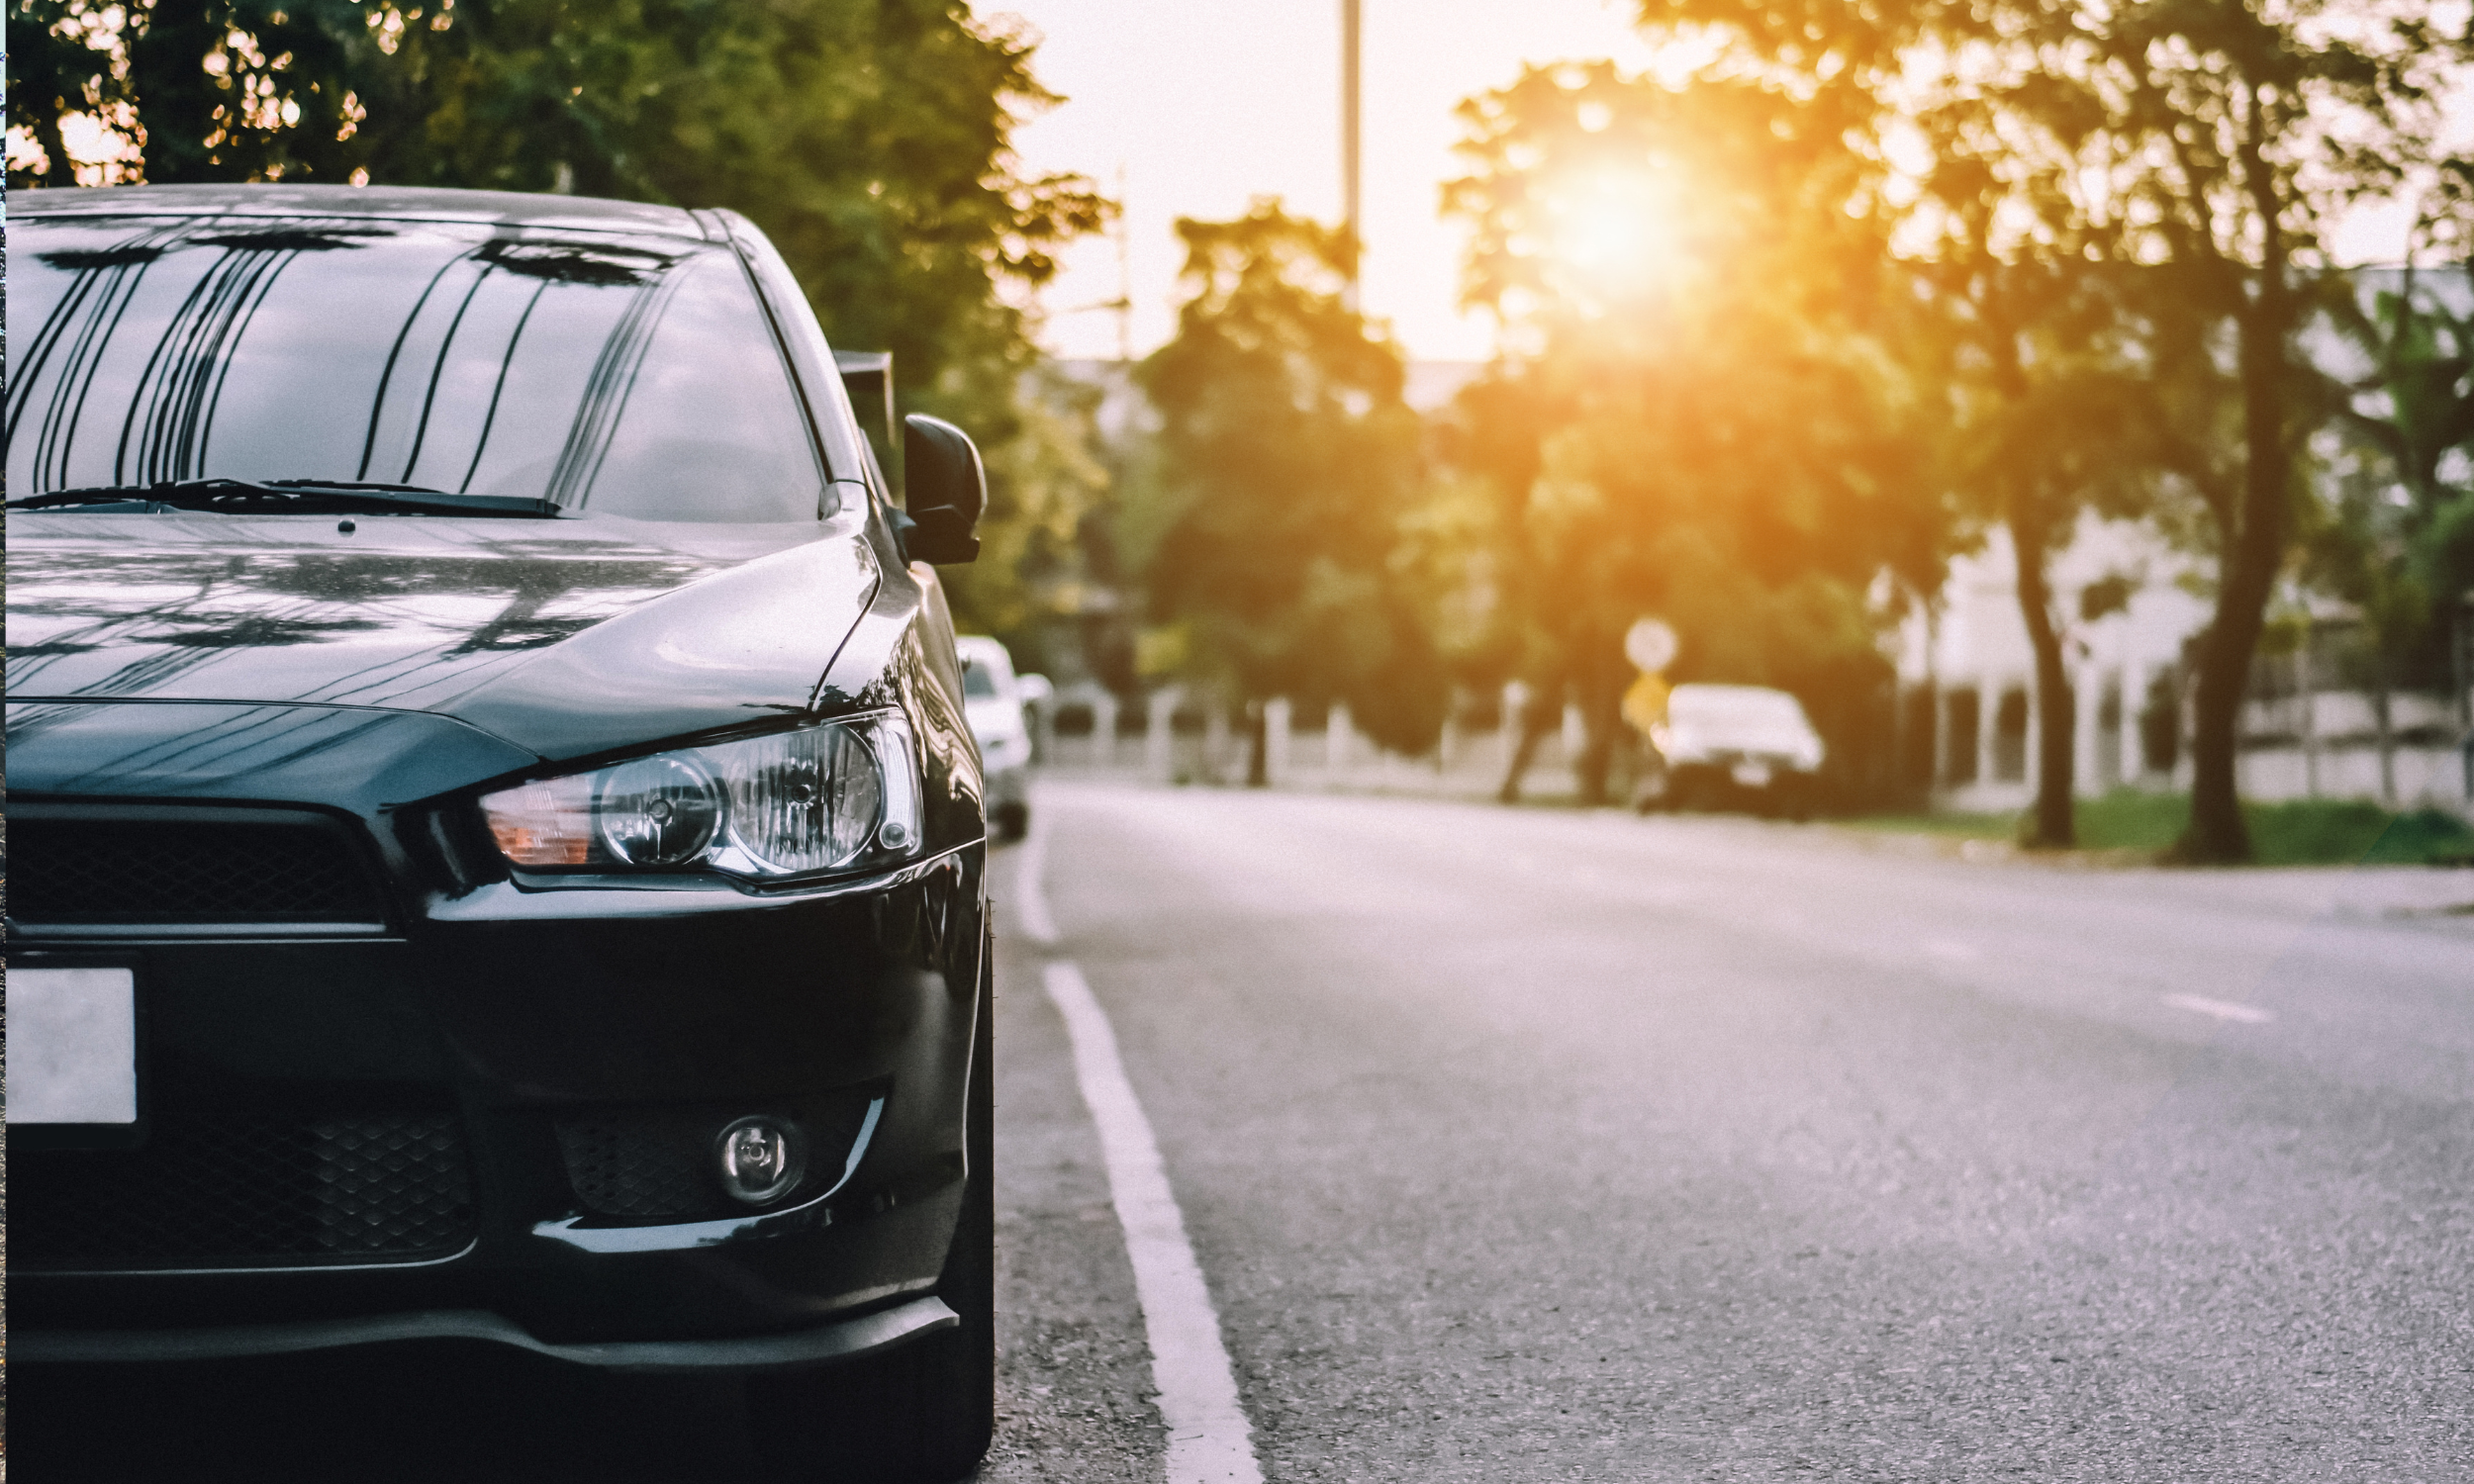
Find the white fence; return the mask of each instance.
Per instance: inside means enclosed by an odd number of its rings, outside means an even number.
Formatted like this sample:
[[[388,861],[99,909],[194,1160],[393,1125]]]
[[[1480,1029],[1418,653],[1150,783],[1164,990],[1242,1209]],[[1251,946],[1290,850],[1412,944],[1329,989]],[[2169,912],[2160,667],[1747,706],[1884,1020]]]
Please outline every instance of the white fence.
[[[1242,784],[1246,780],[1251,742],[1243,718],[1173,689],[1154,693],[1139,706],[1124,704],[1108,693],[1077,687],[1038,708],[1034,718],[1040,759],[1047,770],[1064,775],[1109,776],[1178,783]],[[1416,759],[1385,751],[1355,727],[1346,705],[1334,705],[1320,718],[1300,718],[1291,703],[1276,699],[1265,706],[1265,757],[1269,782],[1280,787],[1491,796],[1500,786],[1518,739],[1517,708],[1503,707],[1504,724],[1478,729],[1447,721],[1438,746]],[[1576,791],[1571,767],[1583,741],[1579,712],[1569,708],[1561,731],[1545,737],[1534,750],[1522,789],[1524,797],[1570,796]]]
[[[2367,695],[2326,691],[2311,697],[2253,701],[2246,707],[2238,776],[2244,796],[2264,801],[2308,797],[2356,798],[2474,813],[2474,762],[2445,698],[2402,694],[2393,697],[2385,762]],[[1056,773],[1236,786],[1246,780],[1249,741],[1242,717],[1172,688],[1131,705],[1093,686],[1061,693],[1035,712],[1039,758]],[[1395,791],[1475,797],[1492,796],[1501,785],[1518,740],[1517,700],[1507,696],[1491,726],[1446,723],[1439,746],[1416,758],[1385,752],[1353,726],[1346,706],[1334,705],[1324,717],[1302,717],[1285,700],[1265,707],[1268,782],[1287,788]],[[2082,706],[2077,788],[2090,795],[2120,785],[2158,789],[2188,788],[2187,746],[2168,773],[2141,770],[2135,717],[2118,736],[2098,734],[2090,706]],[[1999,752],[1986,735],[1983,764],[1972,779],[1935,790],[1944,806],[1992,811],[2024,807],[2033,797],[2036,749],[2022,741]],[[1584,741],[1580,714],[1568,706],[1562,727],[1539,741],[1523,781],[1523,797],[1568,798],[1578,793],[1571,767]]]

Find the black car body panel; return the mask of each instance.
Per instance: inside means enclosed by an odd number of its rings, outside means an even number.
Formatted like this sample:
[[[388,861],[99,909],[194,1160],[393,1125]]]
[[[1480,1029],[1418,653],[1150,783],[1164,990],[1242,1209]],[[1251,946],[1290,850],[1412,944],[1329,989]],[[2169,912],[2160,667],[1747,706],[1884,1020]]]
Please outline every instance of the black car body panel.
[[[827,667],[884,579],[879,555],[859,536],[819,540],[817,525],[711,526],[648,522],[363,517],[347,535],[332,517],[18,514],[12,522],[40,545],[12,583],[8,693],[15,699],[250,700],[420,711],[458,718],[548,760],[559,760],[809,710]]]
[[[981,782],[940,588],[931,570],[906,565],[820,334],[761,237],[727,215],[477,193],[245,188],[46,193],[17,223],[199,216],[445,221],[540,231],[665,232],[735,255],[761,293],[817,447],[825,494],[811,521],[11,512],[8,716],[12,968],[106,967],[135,975],[141,1121],[118,1145],[55,1128],[13,1131],[10,1319],[20,1360],[272,1352],[452,1333],[612,1366],[764,1365],[853,1353],[952,1322],[932,1299],[965,1185],[963,1125],[976,1020],[986,1014],[988,921]],[[691,871],[601,875],[514,868],[493,843],[479,798],[526,779],[877,711],[899,713],[915,742],[921,836],[900,864],[771,882]],[[730,1199],[711,1173],[717,1130],[753,1114],[806,1131],[806,1172],[788,1193],[755,1207]]]

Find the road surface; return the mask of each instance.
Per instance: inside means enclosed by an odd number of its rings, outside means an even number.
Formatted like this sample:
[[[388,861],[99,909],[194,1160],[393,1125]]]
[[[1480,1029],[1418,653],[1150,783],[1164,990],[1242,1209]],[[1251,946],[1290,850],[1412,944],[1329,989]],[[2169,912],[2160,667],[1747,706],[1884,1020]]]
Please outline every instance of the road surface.
[[[1215,1306],[1261,1472],[1271,1480],[1854,1479],[2474,1479],[2474,873],[2172,873],[1963,863],[1820,828],[1532,811],[1433,802],[1050,785],[1039,805],[1053,949],[1009,935],[999,969],[1003,1427],[987,1480],[1160,1480],[1164,1450],[1142,1322],[1101,1153],[1042,967],[1075,964],[1110,1020]],[[998,876],[1012,909],[1028,883]]]

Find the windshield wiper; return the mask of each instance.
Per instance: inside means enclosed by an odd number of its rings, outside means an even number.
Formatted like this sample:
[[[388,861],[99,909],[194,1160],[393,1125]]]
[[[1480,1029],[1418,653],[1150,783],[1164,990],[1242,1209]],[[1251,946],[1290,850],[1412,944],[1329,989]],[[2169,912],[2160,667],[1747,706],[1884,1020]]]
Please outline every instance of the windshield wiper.
[[[238,515],[341,513],[474,515],[527,518],[556,518],[565,512],[557,504],[540,498],[460,494],[411,486],[317,480],[249,481],[216,478],[163,482],[150,485],[114,485],[55,491],[7,501],[7,510],[80,510],[94,512],[139,513],[201,511]]]

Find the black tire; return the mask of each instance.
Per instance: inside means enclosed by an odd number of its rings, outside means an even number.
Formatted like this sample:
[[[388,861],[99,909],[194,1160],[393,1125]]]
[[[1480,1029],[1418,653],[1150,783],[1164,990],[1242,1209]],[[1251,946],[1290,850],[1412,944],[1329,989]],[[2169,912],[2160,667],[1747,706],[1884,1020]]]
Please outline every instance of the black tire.
[[[779,1478],[884,1481],[923,1484],[961,1479],[976,1467],[992,1441],[995,1416],[995,1341],[993,992],[993,945],[985,947],[965,1122],[966,1180],[962,1208],[936,1293],[961,1319],[958,1327],[904,1345],[882,1355],[825,1369],[765,1377],[748,1385],[748,1416],[759,1453]]]
[[[1026,836],[1028,824],[1028,811],[1026,803],[1006,802],[999,805],[991,813],[999,839],[1005,841],[1018,841]]]

